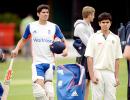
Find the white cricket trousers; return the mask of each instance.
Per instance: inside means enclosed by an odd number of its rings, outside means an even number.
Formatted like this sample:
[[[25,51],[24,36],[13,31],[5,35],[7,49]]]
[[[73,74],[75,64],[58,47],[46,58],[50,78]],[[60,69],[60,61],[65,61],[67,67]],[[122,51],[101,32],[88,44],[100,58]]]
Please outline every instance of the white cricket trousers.
[[[99,79],[98,84],[95,84],[91,82],[92,94],[92,100],[116,100],[116,87],[114,85],[116,84],[114,72],[113,72],[106,70],[95,70],[94,75],[95,73],[95,76]]]

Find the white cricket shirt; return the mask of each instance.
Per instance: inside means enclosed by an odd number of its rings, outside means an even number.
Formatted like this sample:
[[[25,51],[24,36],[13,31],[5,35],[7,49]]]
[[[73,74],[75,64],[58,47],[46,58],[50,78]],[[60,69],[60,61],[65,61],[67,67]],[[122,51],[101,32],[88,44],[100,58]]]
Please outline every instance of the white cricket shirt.
[[[39,21],[34,21],[36,22],[33,22],[27,25],[25,32],[23,35],[24,40],[25,39],[28,39],[31,35],[32,47],[32,52],[33,60],[33,64],[48,63],[54,63],[54,56],[52,52],[50,50],[50,45],[51,45],[53,41],[55,36],[61,39],[64,38],[64,37],[59,27],[55,24],[48,21],[47,20],[47,24],[43,25],[40,24]]]
[[[93,34],[89,39],[87,47],[85,54],[85,56],[88,56],[93,57],[93,65],[94,69],[102,69],[109,70],[114,72],[115,70],[115,60],[119,58],[122,58],[122,54],[120,42],[119,37],[111,32],[110,33],[105,40],[104,36],[103,38],[103,33],[100,32],[102,31],[97,31],[97,33]]]

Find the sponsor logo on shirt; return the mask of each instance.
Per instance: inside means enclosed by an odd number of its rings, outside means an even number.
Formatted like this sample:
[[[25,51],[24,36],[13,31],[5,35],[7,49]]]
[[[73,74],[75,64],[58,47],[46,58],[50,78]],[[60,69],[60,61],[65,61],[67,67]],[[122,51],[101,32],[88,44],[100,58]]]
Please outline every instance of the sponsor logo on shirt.
[[[49,39],[45,38],[33,38],[33,41],[36,42],[41,42],[52,43],[53,41]]]
[[[104,43],[99,42],[98,45],[102,45]]]
[[[104,46],[105,45],[101,42],[99,42],[98,45],[99,47],[103,48]]]

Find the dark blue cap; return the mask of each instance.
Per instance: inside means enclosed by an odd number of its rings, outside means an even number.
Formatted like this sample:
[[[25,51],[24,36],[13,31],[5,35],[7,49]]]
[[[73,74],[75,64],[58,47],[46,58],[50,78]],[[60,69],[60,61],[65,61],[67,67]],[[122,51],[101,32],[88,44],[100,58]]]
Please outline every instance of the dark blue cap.
[[[50,45],[50,49],[53,53],[60,54],[62,53],[65,48],[65,44],[64,43],[59,41],[56,41],[51,44],[53,45]]]

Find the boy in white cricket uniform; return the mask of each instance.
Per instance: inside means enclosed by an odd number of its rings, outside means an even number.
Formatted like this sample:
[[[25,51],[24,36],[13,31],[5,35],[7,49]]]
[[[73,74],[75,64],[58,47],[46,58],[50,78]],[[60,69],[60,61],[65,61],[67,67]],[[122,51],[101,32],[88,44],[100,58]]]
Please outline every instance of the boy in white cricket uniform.
[[[120,42],[119,37],[111,32],[109,29],[111,25],[112,18],[110,13],[104,12],[105,13],[101,13],[98,17],[99,25],[101,28],[102,29],[96,32],[98,33],[96,33],[90,37],[87,48],[85,54],[88,58],[88,67],[91,79],[92,91],[92,99],[95,100],[102,100],[104,97],[104,100],[116,100],[116,86],[120,85],[119,84],[118,74],[119,66],[119,58],[122,58],[122,54]]]
[[[67,47],[66,41],[59,27],[55,24],[51,22],[47,21],[49,16],[49,6],[47,5],[42,5],[44,4],[37,6],[37,15],[39,18],[39,20],[37,21],[32,22],[28,24],[22,38],[21,39],[18,43],[16,47],[12,52],[12,57],[15,57],[18,53],[18,52],[23,46],[26,43],[27,39],[31,38],[32,44],[32,54],[33,58],[32,71],[33,89],[33,93],[36,100],[54,100],[54,92],[52,80],[53,80],[53,72],[55,64],[54,61],[54,55],[50,50],[50,46],[54,40],[55,37],[57,37],[61,39],[65,44],[65,46]],[[65,49],[63,52],[63,56],[67,56],[67,49],[66,47]]]

